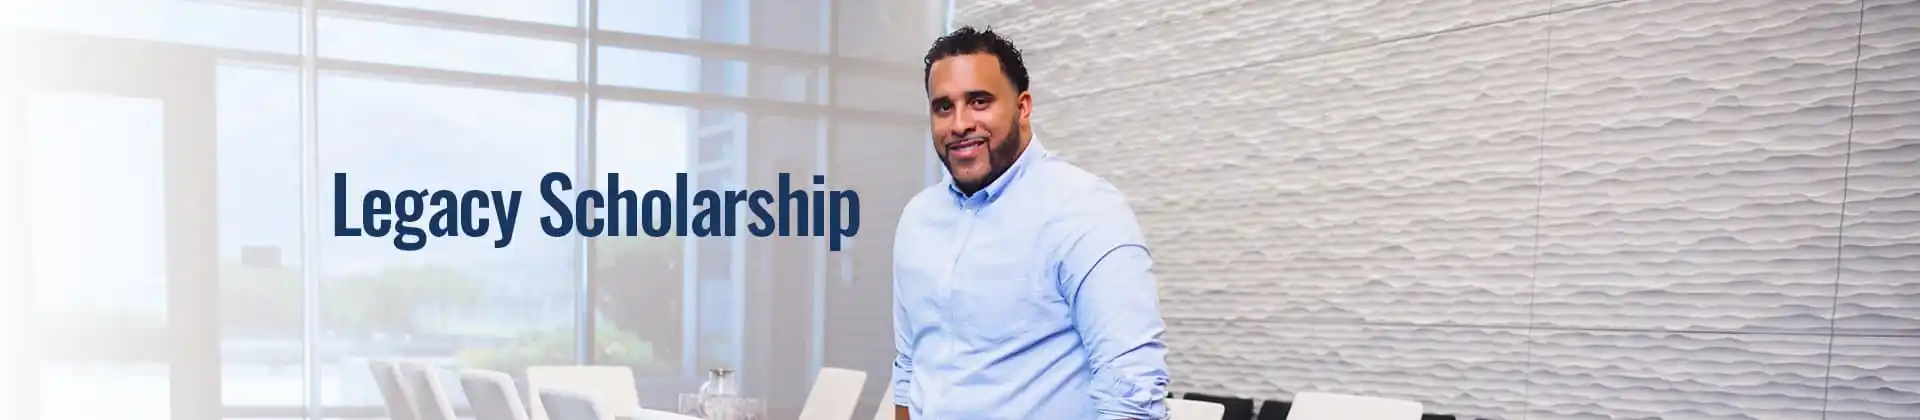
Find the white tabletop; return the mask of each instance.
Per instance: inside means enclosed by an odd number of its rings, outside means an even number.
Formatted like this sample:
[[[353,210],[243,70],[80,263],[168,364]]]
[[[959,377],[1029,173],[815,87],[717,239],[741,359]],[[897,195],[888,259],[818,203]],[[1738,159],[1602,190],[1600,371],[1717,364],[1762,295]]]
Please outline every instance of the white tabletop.
[[[636,410],[628,415],[622,416],[618,416],[619,419],[628,420],[702,420],[696,417],[667,411],[640,408]]]

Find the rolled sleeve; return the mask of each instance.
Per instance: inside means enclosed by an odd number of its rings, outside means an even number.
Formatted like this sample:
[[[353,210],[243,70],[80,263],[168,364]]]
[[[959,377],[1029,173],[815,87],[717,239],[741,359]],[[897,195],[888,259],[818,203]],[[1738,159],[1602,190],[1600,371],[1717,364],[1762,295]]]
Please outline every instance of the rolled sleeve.
[[[903,355],[896,357],[892,369],[892,376],[891,387],[894,405],[909,407],[913,405],[909,396],[910,379],[912,374],[912,367],[910,359]]]
[[[1084,345],[1089,351],[1093,368],[1092,397],[1101,418],[1153,420],[1168,418],[1165,399],[1170,378],[1165,364],[1166,348],[1162,340],[1164,324],[1159,311],[1156,281],[1151,271],[1152,261],[1133,215],[1117,191],[1108,186],[1086,196],[1069,216],[1058,220],[1068,236],[1061,249],[1062,294],[1071,306],[1073,321]]]
[[[912,403],[910,392],[913,372],[912,343],[907,315],[907,310],[901,296],[898,276],[896,276],[894,286],[893,321],[895,337],[896,356],[892,365],[890,387],[893,401],[896,405],[910,407]]]

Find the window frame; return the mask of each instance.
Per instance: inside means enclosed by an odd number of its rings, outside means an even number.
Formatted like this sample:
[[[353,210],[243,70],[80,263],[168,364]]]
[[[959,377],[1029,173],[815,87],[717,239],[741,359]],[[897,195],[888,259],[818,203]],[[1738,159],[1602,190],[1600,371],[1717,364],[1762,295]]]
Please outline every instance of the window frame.
[[[925,116],[912,110],[880,111],[843,106],[831,94],[837,78],[846,75],[921,71],[914,61],[888,62],[839,55],[837,47],[841,0],[823,0],[817,53],[734,43],[603,30],[599,28],[599,0],[578,0],[576,25],[559,25],[343,0],[187,0],[296,13],[300,20],[299,53],[293,54],[196,45],[179,46],[219,62],[297,68],[300,75],[300,136],[302,193],[301,262],[317,262],[325,218],[316,209],[322,183],[318,171],[317,87],[322,76],[341,76],[569,97],[576,101],[575,178],[589,180],[587,187],[598,187],[596,164],[600,100],[631,102],[740,113],[730,154],[723,160],[738,180],[746,178],[750,172],[749,130],[756,116],[783,116],[818,121],[815,162],[821,174],[830,175],[827,163],[837,124],[852,123],[887,125],[924,124]],[[576,46],[576,81],[564,81],[321,57],[316,44],[320,17],[386,22],[417,27],[566,42]],[[600,84],[599,55],[602,47],[680,54],[707,60],[735,60],[746,64],[745,87],[750,89],[763,68],[802,70],[811,79],[804,100],[784,100],[744,95],[686,92]],[[311,264],[302,264],[302,372],[305,379],[305,406],[220,406],[223,418],[369,418],[384,415],[380,406],[323,406],[314,348],[323,341],[320,326],[320,277]],[[573,271],[576,363],[592,363],[597,312],[593,241],[575,237]],[[849,255],[828,253],[825,239],[816,239],[814,249],[812,312],[816,342],[811,344],[810,371],[819,369],[825,344],[818,342],[823,327],[827,263],[843,263]],[[747,250],[744,237],[733,237],[731,260],[734,302],[744,302]],[[684,359],[699,361],[697,312],[690,307],[683,321]],[[683,276],[690,305],[698,288],[697,249],[688,239]],[[695,158],[689,174],[699,174],[711,157],[698,156],[700,131],[695,129],[688,150]],[[952,0],[931,0],[927,11],[943,14],[950,28]],[[733,0],[745,5],[740,28],[756,29],[752,0]],[[737,340],[743,340],[746,313],[734,315],[731,328]],[[75,36],[58,30],[26,29],[24,35]],[[929,148],[925,175],[942,173]],[[684,362],[683,376],[703,373]],[[748,355],[737,347],[730,357],[739,361]],[[25,389],[38,388],[35,379],[28,377]],[[108,41],[119,38],[79,35]]]

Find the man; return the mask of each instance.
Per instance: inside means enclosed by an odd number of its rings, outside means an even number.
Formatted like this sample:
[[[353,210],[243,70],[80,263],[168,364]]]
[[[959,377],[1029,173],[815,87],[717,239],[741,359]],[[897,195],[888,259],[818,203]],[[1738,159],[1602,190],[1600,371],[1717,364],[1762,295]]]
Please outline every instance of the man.
[[[907,205],[897,230],[894,275],[896,349],[892,386],[897,418],[918,420],[1075,419],[1164,419],[1168,378],[1152,261],[1127,201],[1113,185],[1050,154],[1031,133],[1032,99],[1022,58],[1013,44],[990,31],[961,28],[935,42],[924,60],[934,148],[949,173],[947,181],[919,193]]]

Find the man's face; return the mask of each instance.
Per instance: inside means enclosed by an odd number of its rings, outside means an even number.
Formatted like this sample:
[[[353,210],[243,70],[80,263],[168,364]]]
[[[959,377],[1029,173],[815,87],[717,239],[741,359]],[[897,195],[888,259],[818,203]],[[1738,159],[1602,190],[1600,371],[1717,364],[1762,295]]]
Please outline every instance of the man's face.
[[[979,53],[954,56],[935,61],[930,68],[927,82],[934,148],[961,191],[971,193],[991,183],[1012,166],[1026,146],[1026,140],[1022,134],[1031,112],[1030,94],[1016,91],[1011,82],[1001,71],[999,60],[992,54]]]

